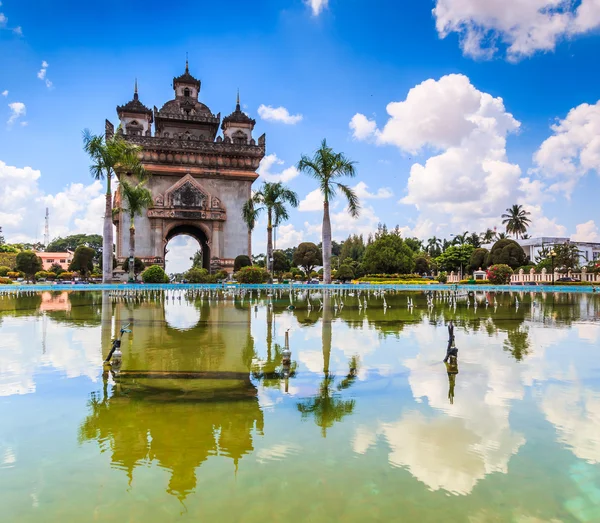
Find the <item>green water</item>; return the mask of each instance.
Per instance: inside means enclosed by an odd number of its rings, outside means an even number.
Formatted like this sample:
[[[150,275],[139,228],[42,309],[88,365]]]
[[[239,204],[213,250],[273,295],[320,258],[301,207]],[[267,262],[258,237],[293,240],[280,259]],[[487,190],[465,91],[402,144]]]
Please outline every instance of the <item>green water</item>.
[[[600,296],[591,294],[482,293],[453,302],[436,295],[430,308],[424,293],[390,293],[381,295],[353,296],[326,295],[308,304],[286,294],[270,298],[230,294],[196,295],[170,292],[169,300],[151,295],[129,299],[102,292],[44,293],[0,298],[0,521],[5,522],[290,522],[370,521],[461,522],[600,522]],[[116,331],[129,322],[133,333],[123,336],[121,367],[102,366]],[[446,367],[447,320],[454,320],[459,365]],[[285,331],[289,330],[292,365],[281,365]]]

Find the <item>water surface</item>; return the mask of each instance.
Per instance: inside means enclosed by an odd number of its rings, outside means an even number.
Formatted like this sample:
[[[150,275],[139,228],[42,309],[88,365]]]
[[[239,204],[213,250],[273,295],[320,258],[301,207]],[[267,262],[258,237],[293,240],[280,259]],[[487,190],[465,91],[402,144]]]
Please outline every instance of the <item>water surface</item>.
[[[122,521],[151,523],[168,521],[295,522],[345,521],[494,522],[600,521],[600,297],[591,293],[483,293],[455,298],[446,293],[398,292],[380,293],[322,293],[313,297],[310,308],[304,295],[276,294],[196,291],[118,295],[108,292],[47,292],[0,297],[0,502],[4,522]],[[133,332],[124,336],[121,368],[103,366],[112,339],[125,323]],[[457,368],[444,366],[448,321],[453,319],[459,356]],[[284,332],[289,331],[292,365],[282,365]]]

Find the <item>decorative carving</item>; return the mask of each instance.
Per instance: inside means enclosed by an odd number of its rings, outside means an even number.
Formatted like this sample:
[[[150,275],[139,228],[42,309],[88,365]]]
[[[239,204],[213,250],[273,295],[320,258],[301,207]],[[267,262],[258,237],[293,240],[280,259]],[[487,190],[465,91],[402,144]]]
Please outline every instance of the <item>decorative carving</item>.
[[[164,204],[164,198],[162,194],[159,194],[155,197],[154,202],[154,207],[162,207]]]
[[[216,197],[212,197],[212,202],[211,207],[214,209],[220,209],[221,207],[221,203],[220,199]]]
[[[172,200],[172,204],[174,207],[197,208],[204,208],[207,196],[202,192],[195,185],[188,181],[173,192],[171,196]]]

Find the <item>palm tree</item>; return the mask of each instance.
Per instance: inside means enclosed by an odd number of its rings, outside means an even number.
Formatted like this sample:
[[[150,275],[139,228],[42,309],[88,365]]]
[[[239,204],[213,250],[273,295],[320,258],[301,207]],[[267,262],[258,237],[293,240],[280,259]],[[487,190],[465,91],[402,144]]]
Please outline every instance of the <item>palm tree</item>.
[[[145,186],[145,182],[142,182],[137,185],[132,185],[122,179],[119,189],[126,205],[125,211],[129,214],[130,221],[129,256],[129,280],[134,282],[135,278],[134,272],[135,258],[135,229],[134,220],[136,216],[141,216],[144,210],[153,205],[152,194]]]
[[[427,245],[427,252],[432,256],[439,255],[441,252],[442,243],[441,239],[440,239],[435,236],[434,236],[428,240]]]
[[[329,146],[324,138],[321,145],[312,158],[302,155],[297,167],[299,171],[306,173],[317,180],[324,200],[324,208],[322,228],[323,262],[323,283],[331,283],[331,258],[332,254],[331,235],[331,226],[329,210],[330,201],[336,196],[338,190],[344,195],[348,203],[348,211],[351,217],[355,218],[359,216],[360,206],[358,198],[354,191],[346,185],[336,181],[343,177],[355,178],[356,173],[354,167],[355,163],[351,161],[342,153],[336,153]]]
[[[453,244],[461,246],[468,242],[468,239],[469,235],[468,231],[466,231],[462,234],[461,234],[454,236]]]
[[[242,216],[250,231],[254,229],[257,218],[263,210],[267,210],[267,270],[272,273],[273,245],[273,226],[277,227],[282,222],[290,218],[285,204],[288,203],[293,207],[297,207],[299,203],[297,194],[288,188],[280,182],[274,183],[264,182],[261,188],[256,192],[252,196],[244,205],[242,209]]]
[[[506,213],[501,216],[503,219],[502,224],[506,225],[506,232],[514,234],[518,240],[518,238],[527,232],[527,228],[532,223],[528,217],[531,213],[523,209],[523,206],[515,204],[510,208],[506,209]]]
[[[117,134],[112,136],[92,135],[90,131],[86,129],[83,133],[84,150],[91,158],[90,172],[96,180],[106,179],[106,196],[103,232],[103,254],[102,258],[103,274],[103,283],[108,283],[112,280],[113,257],[112,193],[111,188],[112,175],[117,175],[117,171],[125,171],[135,175],[141,180],[146,176],[146,172],[139,158],[140,147],[127,142],[123,137]]]
[[[477,248],[481,247],[481,240],[480,235],[476,233],[471,233],[466,240],[467,243],[471,245],[475,248]]]
[[[483,234],[482,232],[480,236],[481,238],[481,242],[484,244],[488,244],[493,242],[496,234],[492,229],[488,228]]]
[[[511,237],[505,233],[496,233],[496,239],[497,241],[505,239],[509,239]]]

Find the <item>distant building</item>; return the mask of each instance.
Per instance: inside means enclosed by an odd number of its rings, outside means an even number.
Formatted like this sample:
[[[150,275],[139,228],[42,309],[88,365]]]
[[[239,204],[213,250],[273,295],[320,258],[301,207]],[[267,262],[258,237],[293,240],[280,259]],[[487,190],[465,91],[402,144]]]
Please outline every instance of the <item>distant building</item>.
[[[57,264],[60,265],[63,270],[67,271],[70,264],[73,258],[73,253],[68,251],[66,252],[36,252],[37,256],[41,258],[43,266],[43,270],[48,271],[53,265]]]
[[[537,238],[520,239],[516,240],[521,246],[532,262],[535,263],[537,257],[544,248],[551,248],[554,246],[568,243],[577,246],[580,252],[580,264],[585,265],[593,261],[600,261],[600,243],[571,241],[570,238],[554,237],[539,237]]]

